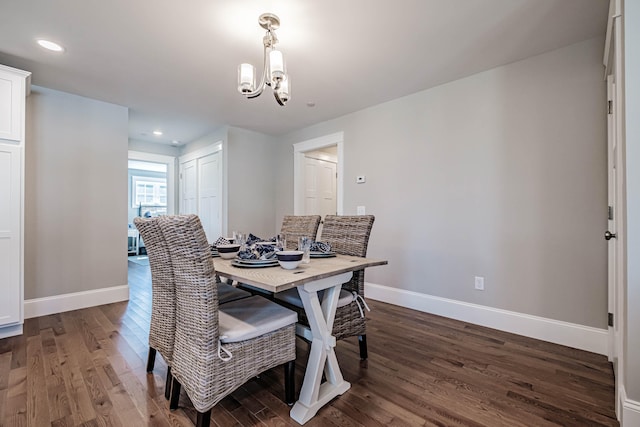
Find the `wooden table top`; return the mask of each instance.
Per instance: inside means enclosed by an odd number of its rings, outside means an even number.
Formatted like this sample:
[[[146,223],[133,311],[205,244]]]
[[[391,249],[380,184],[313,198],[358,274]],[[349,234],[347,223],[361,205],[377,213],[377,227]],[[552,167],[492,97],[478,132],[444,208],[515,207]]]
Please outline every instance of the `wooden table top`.
[[[352,271],[356,271],[369,267],[388,264],[387,260],[377,260],[353,256],[337,255],[336,257],[326,258],[312,258],[309,264],[300,264],[295,270],[286,270],[279,266],[263,268],[243,268],[231,266],[231,260],[226,260],[219,258],[214,258],[214,266],[216,271],[220,276],[261,288],[271,292],[279,292],[316,280]]]

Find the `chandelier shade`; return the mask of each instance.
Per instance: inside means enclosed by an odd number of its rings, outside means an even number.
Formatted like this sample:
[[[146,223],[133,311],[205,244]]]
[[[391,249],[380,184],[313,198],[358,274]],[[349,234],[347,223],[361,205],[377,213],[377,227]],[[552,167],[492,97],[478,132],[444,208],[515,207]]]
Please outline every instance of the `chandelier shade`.
[[[263,69],[260,78],[260,82],[256,85],[256,70],[253,64],[243,63],[238,66],[238,91],[247,98],[254,98],[260,96],[268,85],[273,91],[275,99],[279,105],[284,106],[290,98],[290,84],[289,77],[286,72],[286,67],[283,55],[281,51],[273,48],[278,41],[275,31],[280,25],[280,20],[275,14],[266,13],[259,16],[259,25],[267,31],[263,39],[264,53],[263,60]]]

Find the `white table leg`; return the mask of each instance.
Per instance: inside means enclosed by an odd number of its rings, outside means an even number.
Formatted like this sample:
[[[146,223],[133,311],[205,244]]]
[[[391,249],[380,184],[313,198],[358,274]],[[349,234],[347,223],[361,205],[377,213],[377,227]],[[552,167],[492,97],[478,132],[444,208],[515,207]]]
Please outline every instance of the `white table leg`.
[[[299,292],[309,323],[312,335],[311,349],[299,398],[290,412],[291,418],[301,424],[305,423],[313,417],[319,409],[335,397],[344,393],[350,388],[350,384],[343,379],[334,350],[336,340],[332,333],[341,285],[351,279],[352,273],[351,272],[323,279],[298,287]],[[324,297],[321,305],[318,297],[317,290],[325,289]],[[324,370],[327,380],[322,384],[322,374]]]

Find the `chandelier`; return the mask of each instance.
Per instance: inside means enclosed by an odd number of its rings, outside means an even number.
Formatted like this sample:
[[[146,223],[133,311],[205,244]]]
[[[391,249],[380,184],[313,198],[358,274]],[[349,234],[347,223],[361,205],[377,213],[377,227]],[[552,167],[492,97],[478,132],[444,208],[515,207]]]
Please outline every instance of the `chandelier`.
[[[281,51],[275,49],[275,45],[278,41],[275,31],[280,25],[280,20],[276,15],[269,13],[265,13],[260,16],[258,21],[260,26],[266,30],[266,34],[263,38],[264,51],[263,62],[263,70],[260,82],[256,87],[256,71],[254,66],[247,63],[243,63],[238,66],[238,91],[247,98],[255,98],[261,95],[267,85],[272,87],[275,98],[279,105],[284,106],[290,98],[289,89],[289,79],[287,75],[283,56]]]

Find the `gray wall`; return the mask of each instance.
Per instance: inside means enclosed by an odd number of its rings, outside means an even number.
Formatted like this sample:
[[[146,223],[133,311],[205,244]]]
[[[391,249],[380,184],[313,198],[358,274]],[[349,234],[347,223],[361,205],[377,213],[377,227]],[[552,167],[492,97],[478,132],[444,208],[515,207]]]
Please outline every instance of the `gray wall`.
[[[227,139],[228,131],[228,127],[224,126],[187,144],[180,147],[180,151],[179,155],[182,156],[182,155],[202,149],[211,145],[223,141],[223,146]]]
[[[275,180],[275,172],[277,168],[277,152],[274,138],[263,134],[238,128],[230,127],[228,131],[227,151],[228,203],[228,232],[236,231],[251,232],[263,238],[273,237],[276,233],[275,218],[276,207],[275,196],[278,190]]]
[[[367,213],[376,215],[368,256],[389,259],[389,266],[368,270],[366,281],[432,295],[606,329],[607,295],[606,246],[601,234],[606,227],[606,142],[605,87],[601,62],[604,39],[598,38],[484,72],[298,131],[280,138],[277,158],[282,159],[277,169],[276,225],[285,213],[293,212],[293,150],[291,144],[344,130],[345,214],[355,214],[357,205],[365,205]],[[474,275],[485,277],[485,292],[474,291]],[[355,184],[356,175],[367,175],[367,184]]]
[[[640,193],[640,49],[640,3],[636,1],[624,1],[625,83],[626,148],[627,221],[627,289],[625,355],[625,385],[628,398],[640,403],[640,261]]]
[[[126,241],[127,199],[127,158],[128,112],[127,108],[35,86],[27,100],[27,121],[25,211],[25,299],[37,298],[127,284]]]
[[[274,138],[261,133],[233,127],[222,127],[209,134],[182,147],[180,156],[206,147],[221,141],[223,145],[223,207],[223,212],[227,212],[226,234],[231,235],[232,231],[251,232],[265,238],[273,236],[276,232],[274,225],[275,219],[275,203],[274,196],[276,192],[274,177],[276,166],[276,144]]]

